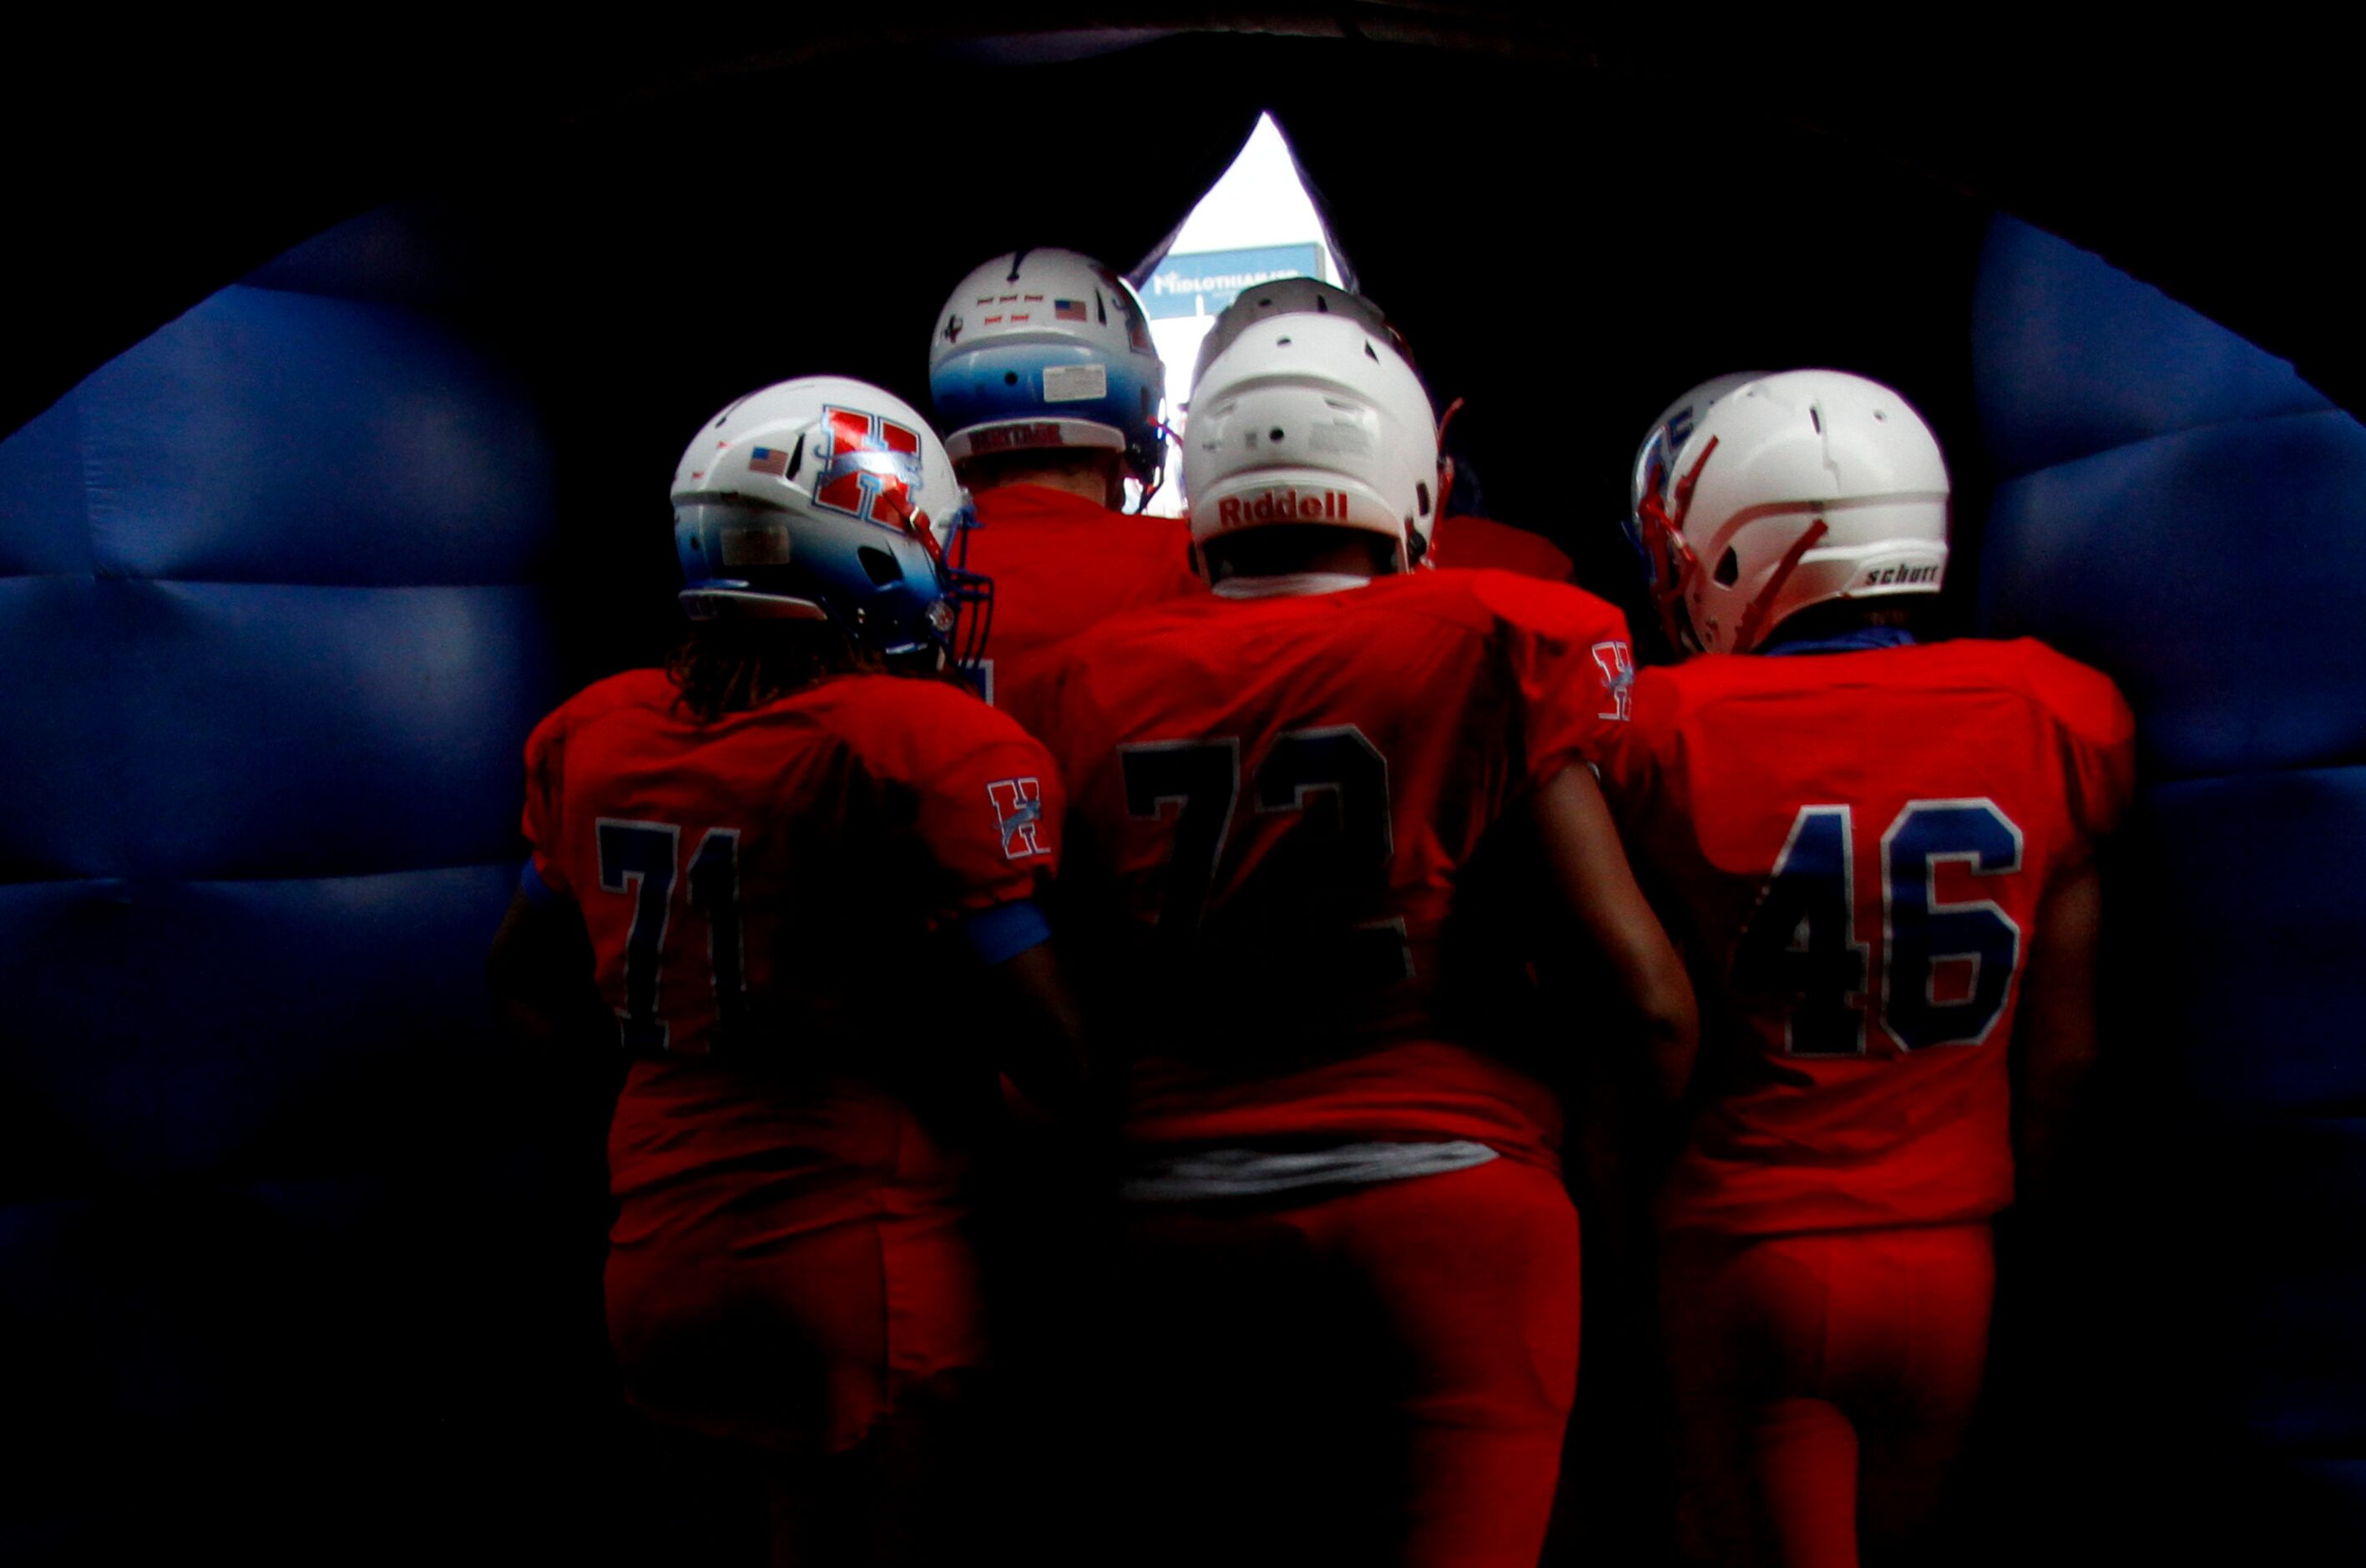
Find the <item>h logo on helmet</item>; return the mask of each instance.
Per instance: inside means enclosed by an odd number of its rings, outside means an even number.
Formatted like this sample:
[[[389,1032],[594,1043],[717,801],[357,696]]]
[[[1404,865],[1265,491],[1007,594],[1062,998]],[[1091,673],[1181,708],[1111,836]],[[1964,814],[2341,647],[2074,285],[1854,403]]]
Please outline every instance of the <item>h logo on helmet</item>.
[[[919,510],[915,501],[923,487],[920,437],[916,430],[861,410],[825,406],[823,425],[824,444],[818,456],[821,467],[812,492],[815,503],[866,521],[902,525]]]

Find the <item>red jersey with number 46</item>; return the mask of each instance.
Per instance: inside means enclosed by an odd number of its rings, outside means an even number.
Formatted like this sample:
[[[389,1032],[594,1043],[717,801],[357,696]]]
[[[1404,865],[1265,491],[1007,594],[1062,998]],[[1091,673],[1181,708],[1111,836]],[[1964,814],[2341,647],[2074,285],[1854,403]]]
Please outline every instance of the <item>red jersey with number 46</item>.
[[[1070,887],[1081,925],[1110,940],[1138,1061],[1132,1081],[1129,1135],[1138,1146],[1166,1148],[1324,1141],[1472,1139],[1547,1164],[1560,1127],[1558,1107],[1535,1079],[1471,1045],[1448,1010],[1467,877],[1491,833],[1560,770],[1592,759],[1627,716],[1632,658],[1619,613],[1582,592],[1496,572],[1415,573],[1333,591],[1239,600],[1212,594],[1115,619],[1068,643],[1040,681],[1011,694],[1012,710],[1050,744],[1072,789]]]
[[[1021,483],[979,491],[975,502],[981,525],[966,538],[965,569],[987,575],[994,582],[994,619],[985,652],[984,693],[991,703],[1027,675],[1057,643],[1114,615],[1182,597],[1202,597],[1209,590],[1189,568],[1188,530],[1180,519],[1125,514],[1050,487]]]
[[[595,953],[597,986],[634,1060],[611,1136],[612,1185],[625,1206],[615,1239],[627,1242],[672,1214],[840,1193],[865,1202],[857,1177],[918,1175],[908,1108],[941,1075],[952,1007],[916,981],[931,930],[1030,895],[1055,863],[1063,794],[1048,755],[1012,722],[949,683],[873,674],[831,678],[757,709],[704,722],[675,705],[676,688],[661,671],[638,671],[596,683],[547,716],[528,739],[525,828],[540,878],[580,908]],[[847,1216],[827,1201],[781,1211],[773,1219],[791,1229]]]
[[[2040,907],[2050,886],[2086,862],[2132,789],[2133,717],[2110,679],[2034,641],[1960,641],[1852,652],[1700,657],[1638,679],[1635,725],[1614,751],[1605,777],[1639,866],[1682,903],[1706,986],[1703,1070],[1710,1093],[1662,1201],[1664,1227],[1749,1235],[1941,1224],[1990,1216],[2012,1197],[2007,1048]]]

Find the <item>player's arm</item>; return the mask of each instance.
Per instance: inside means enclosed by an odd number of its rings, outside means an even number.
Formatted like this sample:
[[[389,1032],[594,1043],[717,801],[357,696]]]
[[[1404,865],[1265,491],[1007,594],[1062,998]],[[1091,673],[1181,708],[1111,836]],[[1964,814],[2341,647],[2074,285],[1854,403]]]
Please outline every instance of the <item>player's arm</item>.
[[[986,976],[989,1037],[997,1041],[997,1065],[1031,1105],[1060,1118],[1087,1115],[1098,1106],[1103,1088],[1081,1005],[1048,923],[1037,904],[1031,899],[1001,905],[963,921],[963,931]]]
[[[593,980],[593,955],[580,916],[572,901],[552,891],[534,898],[522,889],[514,894],[487,957],[487,981],[501,1020],[514,1035],[535,1046],[549,1046],[583,1029],[602,1027],[602,1009]]]
[[[1547,871],[1583,942],[1590,946],[1639,1026],[1647,1077],[1660,1103],[1673,1108],[1680,1100],[1692,1072],[1697,1042],[1696,1005],[1683,963],[1640,889],[1625,855],[1611,812],[1590,768],[1579,762],[1561,770],[1537,795],[1532,807]]]
[[[2097,1055],[2096,999],[2101,898],[2101,877],[2092,860],[2052,887],[2040,908],[2024,977],[2013,1043],[2015,1076],[2013,1102],[2018,1193],[2024,1200],[2042,1195],[2056,1174],[2064,1136]]]
[[[1065,791],[1056,761],[1010,715],[965,701],[940,703],[923,750],[895,761],[896,772],[920,785],[914,829],[923,852],[938,869],[944,899],[935,918],[958,931],[979,972],[975,987],[983,1011],[977,1043],[991,1050],[994,1065],[1031,1105],[1061,1116],[1087,1109],[1098,1080],[1076,992],[1046,910],[1065,838]],[[952,751],[959,761],[937,761],[940,751]],[[1028,689],[1022,682],[1010,694],[1025,699]]]

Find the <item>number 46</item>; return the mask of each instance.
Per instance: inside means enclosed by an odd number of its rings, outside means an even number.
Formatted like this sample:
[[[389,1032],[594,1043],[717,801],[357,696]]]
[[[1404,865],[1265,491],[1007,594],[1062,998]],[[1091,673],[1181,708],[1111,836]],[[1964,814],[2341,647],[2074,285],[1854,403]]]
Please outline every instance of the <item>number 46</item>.
[[[1903,1049],[1982,1044],[2005,1006],[2021,953],[2021,928],[1992,900],[1943,905],[1936,897],[1937,867],[1956,861],[1978,876],[2007,875],[2022,869],[2023,833],[1992,801],[1983,798],[1909,802],[1882,834],[1878,868],[1884,918],[1881,980],[1877,995],[1867,996],[1868,948],[1855,940],[1855,863],[1853,811],[1847,805],[1802,807],[1734,953],[1729,983],[1736,993],[1797,997],[1786,1028],[1786,1049],[1799,1055],[1863,1055],[1867,1007]],[[1948,964],[1969,974],[1960,996],[1941,1001],[1936,981]]]

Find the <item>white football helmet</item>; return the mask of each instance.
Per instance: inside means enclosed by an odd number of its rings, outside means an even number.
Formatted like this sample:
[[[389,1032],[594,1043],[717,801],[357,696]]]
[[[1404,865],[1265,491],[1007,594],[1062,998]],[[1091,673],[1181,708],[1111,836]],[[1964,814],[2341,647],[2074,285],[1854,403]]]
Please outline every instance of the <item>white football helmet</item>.
[[[1293,313],[1255,320],[1207,367],[1194,394],[1183,459],[1192,540],[1199,545],[1246,528],[1290,523],[1315,524],[1380,533],[1397,542],[1395,570],[1405,570],[1422,559],[1442,496],[1436,428],[1423,384],[1389,339],[1346,315]]]
[[[1121,453],[1126,472],[1150,492],[1157,488],[1165,465],[1164,406],[1165,377],[1142,306],[1127,284],[1104,265],[1073,251],[1046,247],[1005,254],[976,267],[963,280],[938,316],[930,355],[930,393],[954,459],[1033,447],[1107,449]]]
[[[1718,378],[1685,395],[1647,436],[1636,464],[1632,527],[1672,641],[1684,651],[1749,652],[1782,620],[1808,605],[1830,600],[1939,591],[1946,564],[1950,484],[1938,443],[1917,412],[1893,390],[1861,376],[1832,370]]]
[[[1311,277],[1282,277],[1242,289],[1219,315],[1199,346],[1191,386],[1197,389],[1210,367],[1247,328],[1273,316],[1300,313],[1341,315],[1358,323],[1369,333],[1391,344],[1410,366],[1414,359],[1407,344],[1377,305],[1358,295]]]
[[[692,619],[739,616],[830,620],[883,654],[900,657],[934,645],[965,662],[975,658],[990,619],[990,586],[951,564],[973,515],[942,443],[911,406],[875,386],[847,378],[817,376],[783,382],[740,398],[703,426],[681,458],[672,485],[675,541],[685,581],[680,600]]]

